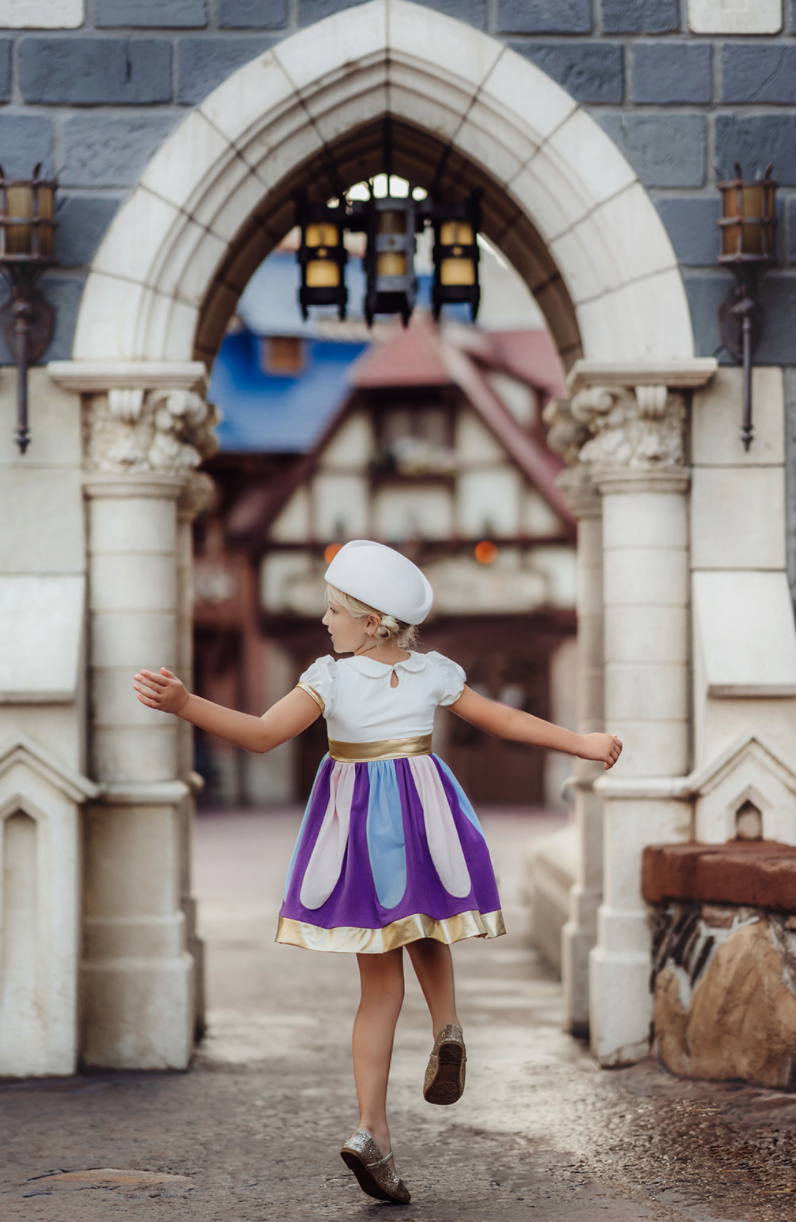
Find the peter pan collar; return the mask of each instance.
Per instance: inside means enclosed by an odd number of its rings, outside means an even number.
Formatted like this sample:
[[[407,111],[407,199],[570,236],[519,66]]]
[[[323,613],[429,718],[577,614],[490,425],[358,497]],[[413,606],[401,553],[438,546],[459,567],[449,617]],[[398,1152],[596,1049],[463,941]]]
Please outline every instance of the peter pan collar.
[[[394,669],[401,669],[411,672],[417,672],[423,670],[427,664],[427,656],[411,651],[408,658],[392,665],[377,661],[365,655],[353,655],[340,660],[362,674],[372,677],[377,678],[389,673]]]

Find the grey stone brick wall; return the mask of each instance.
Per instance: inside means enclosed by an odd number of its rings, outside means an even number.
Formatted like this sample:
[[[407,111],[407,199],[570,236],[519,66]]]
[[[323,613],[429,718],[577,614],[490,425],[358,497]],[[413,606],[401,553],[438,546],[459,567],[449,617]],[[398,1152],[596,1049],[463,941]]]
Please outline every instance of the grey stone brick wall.
[[[720,348],[715,315],[732,277],[717,266],[715,164],[729,173],[737,160],[748,174],[774,161],[781,197],[780,263],[762,282],[766,319],[758,359],[796,366],[796,0],[785,0],[783,33],[761,37],[695,36],[685,26],[686,0],[418,0],[500,38],[569,90],[620,146],[654,199],[682,266],[700,353],[727,359]],[[0,163],[8,174],[28,174],[37,160],[59,175],[60,267],[46,281],[59,301],[59,328],[50,355],[68,355],[82,280],[107,225],[157,147],[191,107],[246,60],[293,31],[365,0],[87,0],[87,19],[80,29],[60,31],[0,31]]]

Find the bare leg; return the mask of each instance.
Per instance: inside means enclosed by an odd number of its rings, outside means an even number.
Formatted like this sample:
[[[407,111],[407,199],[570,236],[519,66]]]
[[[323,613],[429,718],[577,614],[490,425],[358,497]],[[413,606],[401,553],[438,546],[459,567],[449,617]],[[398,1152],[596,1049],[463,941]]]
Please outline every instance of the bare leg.
[[[454,1023],[460,1026],[456,1011],[454,973],[450,947],[433,939],[423,939],[409,944],[407,950],[430,1012],[434,1037],[446,1025]]]
[[[401,948],[380,954],[357,954],[361,984],[361,999],[354,1025],[352,1042],[354,1074],[360,1113],[359,1124],[370,1132],[384,1155],[391,1149],[386,1112],[386,1097],[395,1028],[404,997],[403,957]]]

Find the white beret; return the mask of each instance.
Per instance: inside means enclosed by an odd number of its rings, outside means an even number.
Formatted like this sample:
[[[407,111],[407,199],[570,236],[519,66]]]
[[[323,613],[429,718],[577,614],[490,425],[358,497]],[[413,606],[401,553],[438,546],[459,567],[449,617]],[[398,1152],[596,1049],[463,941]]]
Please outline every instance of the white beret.
[[[417,625],[425,619],[432,606],[433,594],[430,584],[420,569],[406,557],[390,547],[369,540],[353,540],[346,543],[334,557],[325,574],[327,583],[379,611],[393,616],[406,623]]]

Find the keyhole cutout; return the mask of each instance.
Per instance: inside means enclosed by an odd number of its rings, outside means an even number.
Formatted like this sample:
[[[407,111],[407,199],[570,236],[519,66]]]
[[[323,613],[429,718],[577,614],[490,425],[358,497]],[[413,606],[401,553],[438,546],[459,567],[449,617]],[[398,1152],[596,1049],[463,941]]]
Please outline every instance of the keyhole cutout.
[[[394,668],[391,675],[390,684],[391,688],[397,688],[399,685],[399,680],[396,672]]]

